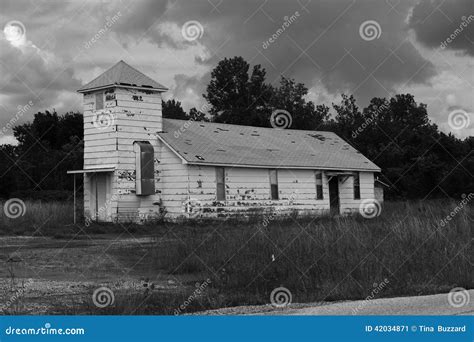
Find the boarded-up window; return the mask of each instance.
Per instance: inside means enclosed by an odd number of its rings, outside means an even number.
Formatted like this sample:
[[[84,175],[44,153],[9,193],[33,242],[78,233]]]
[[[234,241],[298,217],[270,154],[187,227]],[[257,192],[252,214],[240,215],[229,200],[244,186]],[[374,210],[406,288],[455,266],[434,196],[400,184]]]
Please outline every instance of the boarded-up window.
[[[316,199],[323,199],[323,186],[322,177],[322,173],[321,171],[317,171],[315,172],[316,190]]]
[[[154,170],[154,150],[152,145],[148,142],[135,142],[134,147],[136,155],[136,195],[151,195],[155,193]]]
[[[359,173],[357,172],[355,173],[354,174],[354,199],[360,199],[360,180]]]
[[[104,94],[101,92],[95,94],[95,109],[98,110],[103,109],[104,107]]]
[[[224,201],[225,199],[225,169],[222,167],[217,167],[216,170],[216,186],[217,184],[216,193],[216,199],[220,201]]]
[[[278,181],[277,170],[269,170],[270,185],[271,191],[271,199],[273,200],[277,200],[279,199],[278,190]]]

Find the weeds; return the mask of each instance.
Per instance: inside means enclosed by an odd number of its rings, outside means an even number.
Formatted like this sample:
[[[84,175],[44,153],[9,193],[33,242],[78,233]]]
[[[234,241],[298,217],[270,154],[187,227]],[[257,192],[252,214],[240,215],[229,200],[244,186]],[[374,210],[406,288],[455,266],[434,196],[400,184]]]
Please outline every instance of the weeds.
[[[0,217],[2,234],[35,234],[39,226],[41,234],[60,238],[66,236],[77,238],[83,235],[126,233],[125,237],[151,235],[153,241],[139,248],[124,245],[112,251],[123,263],[130,262],[130,267],[191,282],[182,284],[173,289],[165,288],[146,289],[142,292],[117,291],[115,306],[98,311],[87,299],[67,308],[55,307],[52,313],[135,314],[174,314],[195,292],[194,282],[209,279],[209,286],[178,313],[185,313],[230,306],[269,303],[269,295],[274,288],[284,286],[291,291],[294,302],[310,302],[367,298],[383,280],[387,284],[376,295],[380,297],[427,294],[446,291],[456,286],[472,288],[474,284],[471,276],[473,223],[474,210],[471,204],[456,213],[447,224],[441,224],[442,220],[452,213],[457,203],[448,200],[438,201],[386,203],[381,215],[373,219],[365,219],[357,215],[344,217],[291,217],[269,220],[264,225],[261,216],[252,216],[244,222],[233,219],[225,221],[198,220],[175,223],[129,224],[93,224],[88,227],[71,225],[73,207],[66,203],[28,203],[25,215],[14,220]]]

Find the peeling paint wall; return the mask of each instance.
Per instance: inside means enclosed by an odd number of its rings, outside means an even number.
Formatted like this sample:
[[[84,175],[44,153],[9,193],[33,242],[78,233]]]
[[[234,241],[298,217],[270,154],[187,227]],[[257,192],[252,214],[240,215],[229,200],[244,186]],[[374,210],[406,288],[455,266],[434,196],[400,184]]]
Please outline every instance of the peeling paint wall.
[[[115,171],[112,176],[111,184],[109,221],[124,221],[139,220],[145,217],[150,217],[158,216],[161,202],[159,164],[159,157],[156,133],[162,130],[161,94],[156,92],[119,88],[112,88],[104,91],[104,108],[106,112],[108,121],[99,129],[94,122],[97,118],[95,107],[95,93],[84,94],[84,168],[100,167],[106,165],[115,167]],[[133,141],[147,141],[151,143],[155,150],[155,195],[147,196],[135,196],[135,154],[133,147]],[[90,180],[85,175],[84,207],[85,213],[90,215]]]
[[[170,176],[169,183],[165,180],[164,184],[166,195],[163,196],[165,208],[169,208],[167,218],[172,219],[179,217],[197,217],[192,214],[198,212],[198,217],[218,217],[223,218],[238,215],[242,217],[261,214],[284,215],[292,214],[296,212],[301,215],[321,215],[329,212],[329,190],[327,173],[323,171],[323,199],[316,199],[316,180],[314,170],[278,170],[278,184],[279,200],[271,200],[269,173],[268,169],[234,167],[225,169],[225,181],[226,201],[216,201],[216,172],[214,167],[189,165],[183,165],[180,159],[165,147],[164,150],[168,150],[169,159],[174,161],[167,166]],[[361,172],[360,177],[361,200],[353,199],[353,177],[347,177],[344,182],[340,181],[339,186],[340,208],[342,214],[357,211],[359,207],[360,201],[367,198],[374,198],[373,181],[373,172]],[[189,211],[189,206],[194,206],[194,210]]]
[[[225,179],[226,201],[216,201],[216,175],[214,167],[189,165],[190,197],[199,201],[202,207],[201,211],[204,216],[216,217],[225,217],[237,214],[246,214],[250,215],[277,211],[282,215],[297,211],[301,214],[322,214],[329,209],[327,178],[323,177],[324,189],[324,199],[316,200],[316,187],[314,170],[278,170],[278,184],[279,200],[271,200],[269,173],[268,169],[234,167],[225,169]]]
[[[368,199],[375,199],[374,186],[374,174],[371,172],[360,172],[360,195],[361,199],[359,200],[354,199],[354,192],[353,187],[354,181],[354,177],[348,177],[346,181],[342,182],[340,179],[339,184],[340,209],[342,213],[349,213],[358,212],[361,200]]]
[[[159,169],[161,173],[161,180],[162,202],[163,207],[166,212],[166,217],[171,218],[175,218],[184,215],[185,211],[184,203],[189,199],[188,187],[189,183],[188,174],[188,169],[187,165],[183,164],[181,159],[167,147],[160,142],[159,147],[161,157]]]

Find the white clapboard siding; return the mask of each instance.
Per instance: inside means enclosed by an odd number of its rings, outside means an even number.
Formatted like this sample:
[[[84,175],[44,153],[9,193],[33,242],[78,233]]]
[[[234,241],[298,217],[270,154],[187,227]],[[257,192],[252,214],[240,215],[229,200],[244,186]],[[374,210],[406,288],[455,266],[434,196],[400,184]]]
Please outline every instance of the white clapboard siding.
[[[111,176],[111,183],[110,190],[106,197],[108,201],[108,214],[111,220],[128,221],[137,219],[140,212],[158,213],[159,209],[161,187],[159,165],[155,164],[156,175],[155,179],[156,191],[155,195],[145,196],[135,196],[135,153],[133,149],[133,141],[149,141],[155,148],[156,162],[158,158],[156,131],[162,131],[161,98],[161,93],[116,88],[105,92],[108,100],[104,100],[104,107],[110,114],[111,121],[107,122],[109,126],[97,128],[93,121],[97,118],[95,110],[95,93],[84,95],[84,166],[87,168],[105,165],[115,167],[115,171]],[[90,177],[85,175],[84,192],[84,211],[90,213]]]
[[[167,217],[171,218],[175,218],[184,214],[183,205],[186,201],[190,199],[188,188],[188,167],[182,163],[181,159],[174,154],[170,149],[163,144],[160,144],[160,174],[162,190],[162,202],[167,212]]]
[[[189,198],[193,201],[198,201],[202,207],[200,214],[203,216],[216,217],[251,214],[257,212],[267,212],[278,208],[278,213],[283,214],[297,211],[302,214],[311,214],[319,215],[329,210],[329,195],[326,175],[323,179],[323,200],[316,200],[316,180],[313,170],[278,170],[279,200],[271,200],[269,173],[268,169],[245,168],[235,167],[225,169],[226,201],[216,202],[216,172],[214,167],[187,165],[187,173],[174,178],[174,185],[189,178]],[[184,206],[179,207],[179,201],[173,201],[173,213],[179,214],[185,211]],[[184,184],[176,187],[174,191],[180,190],[184,192]]]
[[[155,104],[154,108],[161,108],[161,98],[154,96],[143,94],[130,94],[116,93],[115,95],[115,99],[120,103],[123,101],[133,101],[134,103],[134,96],[139,96],[139,97],[143,103],[150,103]]]
[[[348,177],[344,183],[340,182],[339,187],[340,207],[341,213],[356,212],[359,210],[360,203],[365,199],[374,199],[374,176],[372,172],[359,172],[360,184],[360,191],[361,199],[354,199],[354,186],[353,188],[354,181],[354,177]]]

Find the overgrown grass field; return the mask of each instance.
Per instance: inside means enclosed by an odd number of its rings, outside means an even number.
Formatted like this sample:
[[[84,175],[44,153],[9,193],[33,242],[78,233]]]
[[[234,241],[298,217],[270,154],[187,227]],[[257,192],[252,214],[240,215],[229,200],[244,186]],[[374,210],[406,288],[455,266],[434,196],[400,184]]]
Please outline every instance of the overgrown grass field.
[[[191,300],[180,313],[231,306],[270,303],[270,292],[277,287],[285,287],[291,292],[294,302],[315,302],[366,298],[379,283],[386,283],[377,297],[426,294],[448,291],[454,287],[473,288],[472,269],[472,245],[474,210],[471,203],[459,210],[459,202],[452,200],[386,203],[380,216],[372,219],[366,219],[360,216],[305,218],[295,217],[271,221],[265,226],[263,217],[253,217],[250,222],[226,221],[219,222],[201,221],[178,223],[158,223],[144,226],[130,225],[96,225],[78,228],[72,225],[72,208],[64,204],[35,205],[28,203],[25,215],[14,220],[1,217],[2,234],[28,234],[34,231],[30,227],[40,227],[41,234],[70,237],[87,233],[93,238],[97,233],[111,232],[122,233],[124,229],[134,236],[152,236],[152,243],[142,248],[124,245],[114,252],[120,260],[129,260],[130,266],[139,267],[138,263],[145,263],[148,270],[157,275],[165,274],[180,283],[185,275],[190,281],[175,291],[160,290],[149,286],[155,279],[149,279],[142,292],[117,292],[115,304],[99,312],[109,314],[173,314],[179,306],[192,296]],[[95,306],[82,302],[81,308],[69,309],[66,313],[98,313]],[[208,281],[209,285],[196,296],[194,283],[201,284]]]

